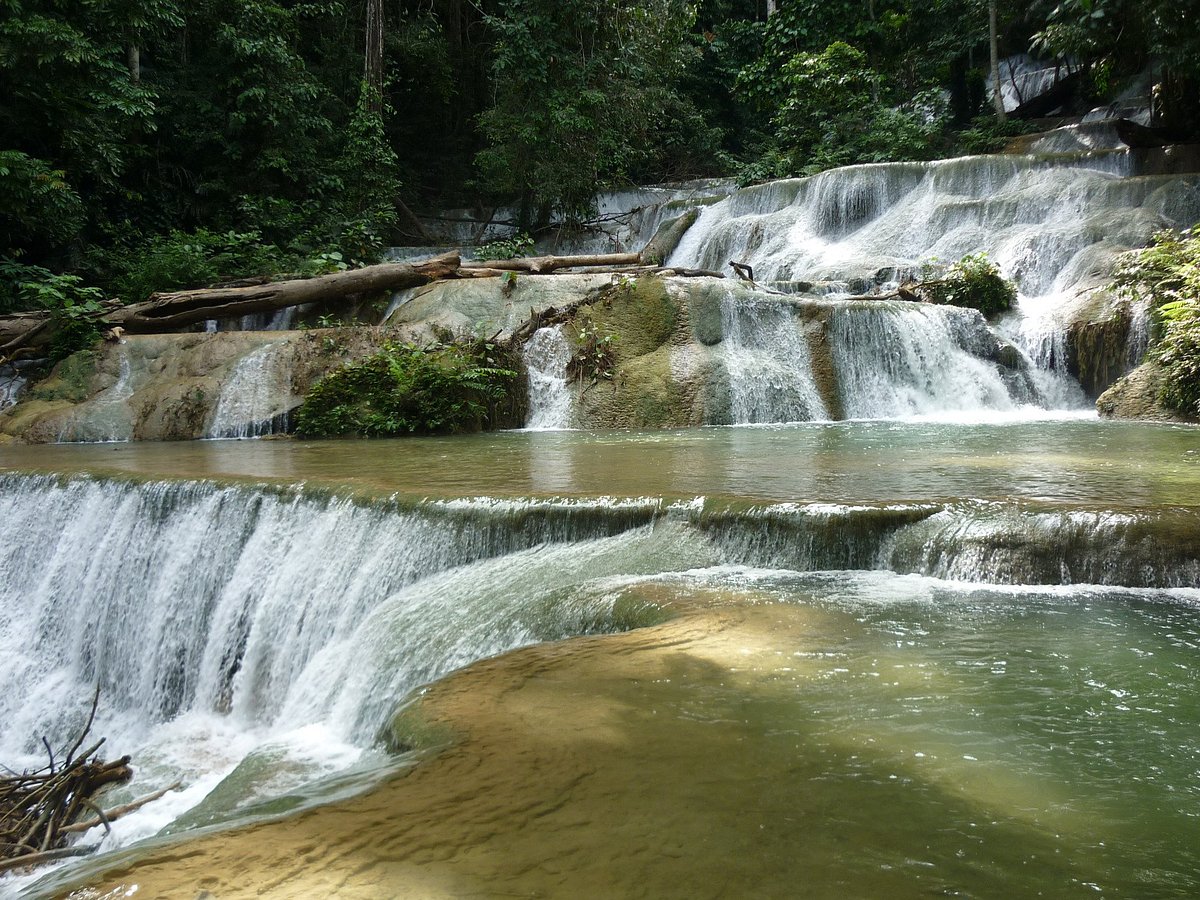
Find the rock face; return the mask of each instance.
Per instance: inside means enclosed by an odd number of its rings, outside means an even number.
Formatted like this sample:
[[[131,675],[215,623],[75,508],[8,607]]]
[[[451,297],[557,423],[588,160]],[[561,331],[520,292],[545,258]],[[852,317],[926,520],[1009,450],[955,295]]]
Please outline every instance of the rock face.
[[[118,343],[105,343],[64,360],[17,405],[0,414],[0,434],[28,442],[131,440],[181,440],[208,437],[248,436],[281,430],[290,411],[298,406],[309,387],[325,372],[369,352],[394,332],[376,328],[346,328],[285,332],[235,332],[126,336]]]
[[[1096,405],[1101,417],[1171,422],[1185,422],[1189,421],[1163,406],[1158,398],[1165,377],[1162,369],[1153,360],[1148,360],[1115,383],[1098,398]]]
[[[976,311],[896,301],[838,302],[764,292],[728,278],[696,277],[555,275],[445,282],[418,289],[390,319],[415,338],[508,336],[532,313],[574,309],[562,329],[573,356],[569,366],[574,424],[584,427],[640,428],[799,421],[934,413],[945,410],[1002,409],[1039,401],[1028,361],[1015,346],[1000,340]]]

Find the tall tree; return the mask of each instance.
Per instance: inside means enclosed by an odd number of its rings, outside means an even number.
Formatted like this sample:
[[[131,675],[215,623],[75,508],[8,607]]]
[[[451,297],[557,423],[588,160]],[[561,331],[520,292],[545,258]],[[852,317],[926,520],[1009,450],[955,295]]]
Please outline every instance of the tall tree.
[[[989,53],[992,84],[992,96],[994,109],[998,119],[1003,121],[1007,118],[1001,88],[999,57],[998,17],[996,0],[989,0],[988,7],[989,31]]]

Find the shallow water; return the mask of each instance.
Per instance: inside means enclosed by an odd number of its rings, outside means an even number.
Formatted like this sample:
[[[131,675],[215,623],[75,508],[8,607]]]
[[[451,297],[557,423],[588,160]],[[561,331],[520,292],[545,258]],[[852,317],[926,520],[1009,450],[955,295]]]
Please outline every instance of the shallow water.
[[[1194,506],[1200,503],[1200,431],[1193,427],[1100,421],[1077,415],[1030,420],[1028,410],[1018,418],[870,421],[636,432],[504,432],[461,437],[363,441],[221,441],[0,448],[0,471],[80,471],[171,477],[315,483],[416,497],[647,496],[677,499],[701,496],[771,501],[877,502],[955,498],[1091,503],[1114,507]]]
[[[1188,896],[1200,892],[1200,855],[1193,838],[1200,809],[1200,430],[1075,418],[1041,421],[880,421],[639,433],[517,432],[459,438],[360,442],[241,441],[0,449],[0,472],[84,473],[84,477],[0,476],[0,686],[6,696],[0,743],[10,755],[37,743],[27,731],[69,727],[73,711],[21,698],[107,684],[101,724],[139,770],[129,796],[182,777],[187,790],[120,823],[104,854],[34,881],[0,880],[0,894],[181,897],[758,896]],[[390,758],[375,739],[404,703],[392,741],[411,749]]]

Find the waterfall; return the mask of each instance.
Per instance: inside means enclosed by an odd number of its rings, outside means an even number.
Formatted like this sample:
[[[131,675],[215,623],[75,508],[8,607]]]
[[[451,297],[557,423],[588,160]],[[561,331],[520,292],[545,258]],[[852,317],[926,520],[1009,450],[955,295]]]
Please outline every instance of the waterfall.
[[[275,344],[268,344],[251,351],[239,360],[224,383],[207,432],[208,438],[247,438],[264,436],[287,430],[282,421],[287,410],[286,402],[290,395],[290,374],[281,363],[280,347]]]
[[[653,503],[448,503],[413,509],[308,494],[198,483],[142,483],[0,475],[0,759],[10,766],[36,763],[43,735],[56,747],[77,733],[94,686],[100,686],[101,704],[94,731],[116,751],[139,756],[139,791],[199,770],[226,772],[259,747],[300,742],[303,759],[344,755],[346,746],[367,747],[405,693],[471,661],[525,644],[615,628],[612,593],[602,583],[613,572],[639,573],[712,562],[688,537],[644,527],[659,507]],[[312,765],[292,759],[292,778],[312,777]]]
[[[93,398],[88,404],[73,411],[70,417],[64,424],[58,435],[58,442],[111,442],[132,440],[133,434],[133,423],[130,409],[127,402],[136,389],[136,378],[128,347],[123,341],[118,348],[118,378],[112,385]]]
[[[721,303],[722,331],[721,353],[729,378],[730,409],[732,424],[742,424],[804,421],[830,418],[815,384],[808,346],[792,306],[767,296],[726,291]]]
[[[893,302],[869,302],[849,304],[834,304],[830,330],[831,350],[838,373],[839,396],[847,418],[886,418],[979,410],[1011,410],[1016,406],[1037,401],[1020,372],[1009,372],[988,357],[995,357],[998,345],[980,314],[973,310]]]
[[[553,430],[571,428],[574,424],[574,404],[571,390],[567,377],[567,367],[572,355],[572,350],[561,325],[537,329],[522,348],[528,375],[529,411],[526,427],[532,430]]]
[[[1200,219],[1200,177],[1192,175],[1137,175],[1140,158],[1127,151],[1103,150],[1059,157],[1019,156],[972,157],[929,163],[869,164],[828,171],[815,176],[746,188],[705,209],[668,261],[674,266],[722,270],[731,259],[752,266],[758,281],[817,297],[880,292],[932,261],[947,263],[970,253],[986,252],[1018,287],[1018,307],[1003,325],[1004,334],[1033,363],[1038,403],[1062,409],[1088,405],[1082,391],[1066,375],[1065,334],[1072,308],[1087,289],[1102,284],[1118,251],[1143,244],[1162,225],[1188,225]],[[875,397],[859,407],[850,401],[846,414],[892,415],[896,409],[955,408],[999,408],[1030,402],[1027,396],[1013,396],[1011,379],[1000,385],[984,364],[952,351],[929,330],[942,330],[929,316],[908,318],[902,328],[900,314],[890,311],[867,317],[869,333],[851,336],[844,328],[833,337],[852,370],[838,373],[856,396]],[[955,398],[948,382],[932,370],[948,363],[958,367],[953,379],[964,395]],[[880,342],[885,332],[902,336],[901,344],[886,349]],[[938,346],[918,348],[917,331],[937,340]],[[850,340],[864,355],[857,364],[845,351]],[[885,385],[882,371],[869,371],[867,360],[881,364],[893,384]],[[844,326],[851,320],[835,313],[835,326]]]

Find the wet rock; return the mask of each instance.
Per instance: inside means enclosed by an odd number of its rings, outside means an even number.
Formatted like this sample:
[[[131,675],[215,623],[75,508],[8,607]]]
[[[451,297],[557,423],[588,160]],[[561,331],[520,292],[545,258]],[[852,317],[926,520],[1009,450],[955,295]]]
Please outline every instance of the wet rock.
[[[1158,397],[1166,377],[1162,368],[1152,361],[1147,361],[1123,377],[1101,394],[1096,403],[1099,414],[1106,418],[1177,422],[1189,421],[1162,405]]]

